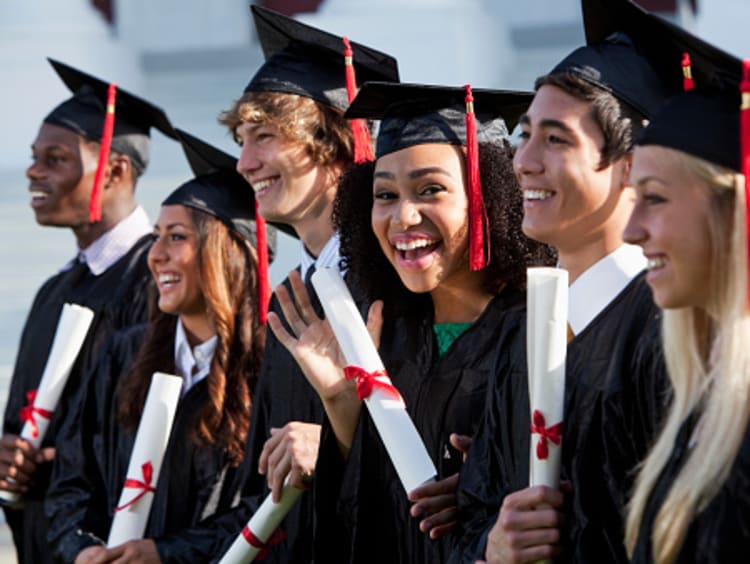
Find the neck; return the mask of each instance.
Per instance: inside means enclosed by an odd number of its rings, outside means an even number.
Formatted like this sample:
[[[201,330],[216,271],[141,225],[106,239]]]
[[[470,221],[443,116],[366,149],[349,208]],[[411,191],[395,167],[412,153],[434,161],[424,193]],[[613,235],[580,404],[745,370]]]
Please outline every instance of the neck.
[[[602,259],[619,248],[624,242],[621,237],[613,237],[610,239],[599,239],[589,244],[580,245],[575,248],[558,248],[559,267],[568,271],[570,285],[587,270]]]
[[[313,209],[306,213],[304,218],[297,222],[292,226],[295,230],[304,246],[313,256],[317,257],[321,252],[334,233],[332,222],[333,199],[330,199],[317,209]]]
[[[482,277],[480,272],[469,272],[469,283],[453,284],[442,283],[436,288],[430,292],[434,309],[434,323],[470,323],[476,321],[488,305],[493,296],[482,288]]]
[[[130,199],[127,201],[119,202],[114,205],[108,205],[102,208],[102,217],[100,221],[95,223],[88,222],[72,227],[79,249],[85,249],[105,233],[112,229],[119,223],[126,218],[135,210],[136,206],[134,199]]]
[[[198,314],[186,315],[182,314],[180,317],[189,345],[193,347],[205,342],[215,335],[216,332],[212,322],[207,314]]]

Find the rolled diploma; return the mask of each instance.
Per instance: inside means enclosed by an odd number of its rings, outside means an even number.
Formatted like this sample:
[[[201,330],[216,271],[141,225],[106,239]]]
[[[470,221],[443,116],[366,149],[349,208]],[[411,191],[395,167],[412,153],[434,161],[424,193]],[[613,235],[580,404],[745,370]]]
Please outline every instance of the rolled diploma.
[[[565,393],[565,364],[567,344],[568,272],[557,268],[528,268],[527,273],[527,345],[528,379],[531,414],[538,410],[543,416],[547,428],[563,422]],[[561,445],[554,444],[551,440],[547,440],[548,458],[541,460],[536,455],[537,445],[542,436],[532,433],[530,447],[530,485],[545,485],[556,489],[559,485],[561,458]]]
[[[395,400],[376,387],[365,403],[405,490],[409,492],[434,478],[437,471],[402,401]],[[322,267],[313,274],[312,281],[327,317],[348,364],[371,372],[385,369],[350,293],[343,279],[337,270]]]
[[[126,479],[143,480],[143,464],[150,462],[153,470],[150,486],[156,486],[164,454],[168,441],[183,382],[182,378],[157,372],[154,373],[137,431],[129,463]],[[142,538],[149,516],[154,494],[149,491],[134,503],[115,512],[107,544],[110,548],[131,540]],[[122,507],[132,500],[141,492],[137,488],[124,488],[119,499],[118,507]]]
[[[63,306],[47,362],[36,392],[34,407],[47,412],[54,412],[57,407],[61,395],[66,384],[74,363],[82,347],[94,316],[93,311],[83,306],[65,303]],[[35,437],[34,427],[30,421],[26,421],[21,432],[21,437],[26,440],[36,449],[40,448],[51,420],[36,412],[33,416],[36,424],[37,432]],[[20,495],[15,493],[3,491],[0,494],[0,499],[10,502],[18,501]]]
[[[261,505],[247,524],[245,528],[251,532],[261,543],[265,545],[303,491],[289,485],[284,485],[279,503],[274,503],[270,494],[266,497]],[[251,545],[245,536],[245,530],[238,536],[218,564],[246,564],[252,562],[263,548]]]

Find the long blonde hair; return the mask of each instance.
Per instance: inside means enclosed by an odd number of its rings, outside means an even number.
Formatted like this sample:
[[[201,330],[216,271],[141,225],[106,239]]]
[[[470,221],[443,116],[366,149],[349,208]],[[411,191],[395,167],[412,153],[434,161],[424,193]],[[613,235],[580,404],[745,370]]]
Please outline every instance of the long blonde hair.
[[[671,151],[695,178],[704,182],[711,193],[708,215],[712,249],[712,278],[708,283],[712,302],[704,309],[689,307],[664,311],[662,335],[666,363],[673,390],[671,407],[663,430],[641,469],[629,507],[626,529],[626,544],[631,555],[639,534],[652,534],[653,560],[659,564],[671,563],[678,554],[694,516],[705,508],[725,483],[750,419],[750,318],[748,314],[747,247],[744,178],[733,171],[678,151]],[[645,508],[659,478],[670,458],[679,430],[688,417],[700,407],[700,413],[696,424],[697,444],[690,451],[658,512],[651,531],[640,531]]]

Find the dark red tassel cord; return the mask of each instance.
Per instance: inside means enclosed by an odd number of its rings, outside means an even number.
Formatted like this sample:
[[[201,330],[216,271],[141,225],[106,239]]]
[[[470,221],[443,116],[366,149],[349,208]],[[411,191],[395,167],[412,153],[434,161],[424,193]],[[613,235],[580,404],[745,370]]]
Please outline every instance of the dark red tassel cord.
[[[683,52],[681,64],[683,73],[683,89],[685,92],[692,91],[695,87],[694,81],[692,76],[691,59],[689,53]]]
[[[101,217],[102,194],[105,170],[108,163],[110,150],[114,127],[115,115],[116,93],[116,83],[110,83],[108,90],[106,112],[101,141],[98,163],[91,195],[89,207],[89,216],[92,223],[100,221]]]
[[[466,153],[468,212],[469,225],[470,269],[476,271],[483,269],[489,262],[489,243],[488,220],[482,194],[481,180],[479,166],[479,161],[477,131],[473,102],[473,96],[471,86],[466,84]]]
[[[371,144],[371,134],[364,119],[352,119],[351,123],[353,135],[353,142],[354,162],[358,164],[374,161],[374,156]],[[347,92],[348,102],[351,103],[357,93],[357,85],[354,66],[353,65],[353,52],[348,38],[344,37],[343,42],[345,47],[344,52],[346,88]]]
[[[258,214],[258,204],[256,200],[255,205],[256,237],[256,249],[258,260],[258,305],[259,311],[258,313],[261,324],[266,324],[269,304],[271,297],[271,291],[269,275],[269,255],[268,251],[266,221]]]
[[[748,234],[747,251],[748,255],[748,280],[750,280],[750,60],[744,60],[742,80],[740,84],[741,103],[740,110],[740,163],[741,171],[744,176],[745,186],[746,226],[746,231]],[[750,289],[749,291],[749,302],[750,300]]]

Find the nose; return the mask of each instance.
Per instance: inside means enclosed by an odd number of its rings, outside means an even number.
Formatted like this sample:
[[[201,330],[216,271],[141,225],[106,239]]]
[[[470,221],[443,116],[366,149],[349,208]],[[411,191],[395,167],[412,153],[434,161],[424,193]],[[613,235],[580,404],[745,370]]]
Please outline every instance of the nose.
[[[648,233],[643,224],[641,207],[638,202],[636,202],[623,232],[623,239],[626,243],[643,246],[648,238]]]
[[[251,143],[245,143],[241,148],[241,150],[236,169],[238,173],[244,176],[257,170],[263,165],[258,157],[257,152]]]
[[[38,180],[44,178],[44,171],[36,158],[26,170],[26,175],[28,179],[33,181]]]
[[[152,266],[155,264],[164,262],[168,259],[168,255],[166,250],[166,246],[163,241],[163,237],[156,237],[151,246],[147,257],[149,265]]]
[[[531,137],[522,141],[517,148],[513,160],[513,165],[514,171],[519,178],[524,175],[535,174],[541,173],[544,169],[537,144]]]
[[[407,227],[417,225],[421,223],[421,214],[418,205],[409,199],[405,198],[401,198],[398,203],[394,208],[392,216],[392,224]]]

